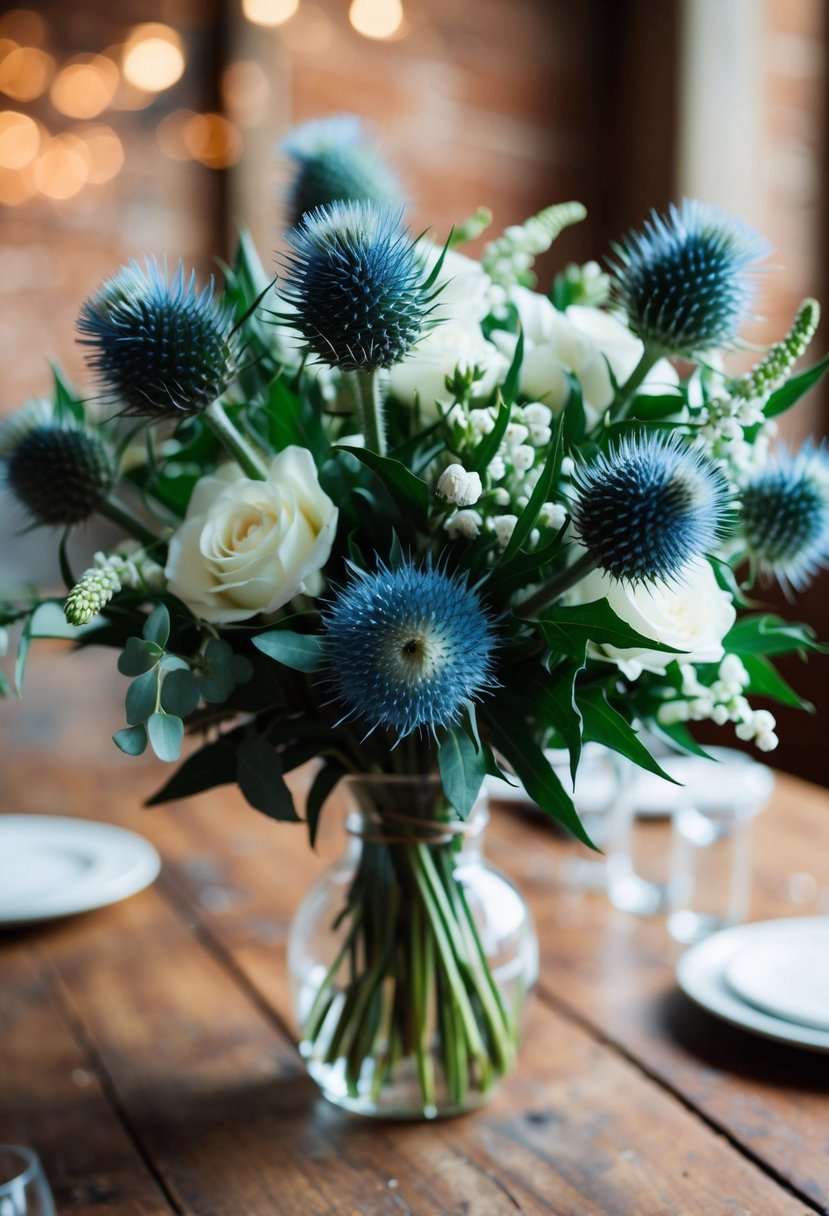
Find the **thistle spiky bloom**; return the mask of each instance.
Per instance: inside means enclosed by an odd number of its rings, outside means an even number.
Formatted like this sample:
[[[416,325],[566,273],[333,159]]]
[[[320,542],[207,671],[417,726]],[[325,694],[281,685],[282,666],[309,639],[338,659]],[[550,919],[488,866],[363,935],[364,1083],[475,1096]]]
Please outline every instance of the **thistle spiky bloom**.
[[[815,299],[808,298],[802,302],[791,329],[783,340],[771,346],[765,356],[756,366],[732,383],[732,391],[734,395],[746,400],[765,398],[782,386],[787,381],[796,362],[804,354],[816,332],[820,318],[820,305]]]
[[[82,522],[96,512],[112,490],[116,477],[116,465],[111,451],[98,435],[80,427],[62,426],[52,422],[35,425],[21,433],[17,443],[6,452],[3,459],[8,487],[36,524],[66,526]]]
[[[401,211],[364,202],[352,202],[320,207],[304,215],[300,224],[286,235],[293,252],[286,257],[287,276],[281,295],[297,311],[283,318],[302,334],[310,351],[324,362],[344,370],[372,370],[393,365],[406,354],[421,334],[435,294],[431,290],[436,272],[424,280],[414,243],[402,223]]]
[[[614,247],[619,261],[613,266],[615,295],[627,313],[629,327],[656,352],[689,356],[734,342],[744,321],[750,318],[755,292],[756,264],[770,253],[770,246],[762,236],[736,218],[708,204],[686,199],[678,207],[672,204],[666,217],[652,213],[642,232],[632,232],[624,243]]]
[[[199,413],[221,396],[237,372],[238,350],[232,333],[233,315],[214,298],[212,280],[202,291],[197,290],[194,272],[187,276],[181,263],[171,279],[154,259],[148,258],[142,268],[135,260],[123,267],[83,304],[78,322],[81,344],[89,348],[87,360],[109,394],[123,405],[123,414],[149,418]]]
[[[743,488],[741,498],[741,528],[748,554],[764,578],[774,577],[785,587],[804,588],[820,568],[829,564],[829,456],[824,448],[808,443],[795,455],[780,447],[765,466],[755,473]]]
[[[671,434],[625,438],[613,449],[576,468],[573,477],[575,496],[571,510],[574,530],[598,568],[615,577],[635,583],[675,580],[692,558],[706,554],[724,535],[728,519],[729,489],[722,472],[699,449],[691,448]]]
[[[383,205],[400,206],[404,200],[394,172],[377,151],[367,136],[361,120],[356,115],[342,114],[309,121],[295,128],[282,143],[282,150],[295,162],[296,172],[290,187],[288,200],[290,224],[297,225],[305,213],[325,204],[352,201],[368,201]]]
[[[421,567],[408,563],[393,571],[381,564],[376,573],[357,571],[323,617],[324,643],[329,675],[337,699],[351,715],[360,719],[372,730],[385,726],[401,738],[420,728],[433,733],[458,721],[465,702],[478,697],[492,686],[492,655],[496,640],[476,590],[462,576],[450,575],[431,566]]]

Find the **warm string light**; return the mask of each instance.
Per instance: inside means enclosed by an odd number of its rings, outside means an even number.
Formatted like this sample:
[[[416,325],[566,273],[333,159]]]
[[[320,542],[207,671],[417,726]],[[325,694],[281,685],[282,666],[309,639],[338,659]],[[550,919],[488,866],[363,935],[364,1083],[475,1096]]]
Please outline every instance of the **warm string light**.
[[[123,50],[122,70],[127,82],[141,89],[156,93],[169,89],[182,77],[185,66],[185,58],[181,39],[177,32],[170,27],[159,23],[146,23],[137,26],[132,30]]]
[[[381,40],[390,38],[399,33],[403,25],[404,15],[401,0],[352,0],[349,12],[349,20],[355,30],[366,37]]]
[[[254,24],[266,27],[276,27],[288,21],[297,12],[299,5],[299,0],[242,0],[242,10],[245,17]]]
[[[62,67],[53,80],[50,91],[50,99],[57,110],[70,117],[81,119],[89,119],[99,116],[110,104],[118,87],[120,76],[116,64],[106,56],[100,55],[79,55]]]

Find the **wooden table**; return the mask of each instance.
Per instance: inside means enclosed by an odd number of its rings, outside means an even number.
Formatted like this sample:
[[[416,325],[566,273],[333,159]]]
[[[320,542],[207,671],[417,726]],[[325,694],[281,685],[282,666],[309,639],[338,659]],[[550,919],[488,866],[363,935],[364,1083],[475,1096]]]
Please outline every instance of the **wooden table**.
[[[494,813],[488,851],[531,899],[542,944],[542,979],[517,1070],[487,1107],[476,1115],[432,1125],[376,1124],[347,1117],[325,1103],[305,1075],[294,1048],[283,947],[292,910],[327,856],[338,849],[336,815],[329,815],[319,857],[310,855],[300,827],[273,824],[245,807],[232,789],[219,790],[196,801],[145,812],[139,802],[160,780],[158,764],[125,761],[107,750],[106,735],[121,724],[118,702],[124,691],[104,657],[98,678],[72,659],[73,683],[55,694],[53,665],[36,662],[27,701],[1,711],[4,785],[0,810],[75,814],[130,825],[155,841],[165,864],[155,887],[107,910],[0,938],[0,1141],[29,1143],[40,1152],[62,1213],[143,1216],[174,1212],[212,1216],[402,1216],[511,1216],[516,1213],[570,1216],[687,1216],[692,1213],[764,1216],[829,1211],[829,1057],[772,1044],[730,1028],[687,1003],[672,979],[678,948],[667,939],[663,920],[643,921],[609,909],[602,896],[569,894],[558,877],[565,845],[544,827],[504,811]],[[757,823],[754,917],[829,912],[829,793],[780,776],[772,805]]]

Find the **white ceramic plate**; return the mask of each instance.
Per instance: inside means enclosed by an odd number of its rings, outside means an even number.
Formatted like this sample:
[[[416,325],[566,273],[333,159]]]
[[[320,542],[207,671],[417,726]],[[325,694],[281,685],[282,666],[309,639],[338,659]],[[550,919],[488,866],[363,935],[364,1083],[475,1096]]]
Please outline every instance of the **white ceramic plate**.
[[[829,1032],[829,917],[822,919],[815,917],[813,927],[805,928],[798,918],[773,923],[754,945],[745,946],[732,959],[726,970],[726,981],[737,996],[761,1010],[789,1021]]]
[[[0,926],[16,925],[75,914],[111,904],[138,892],[154,881],[160,869],[160,859],[152,845],[137,834],[115,826],[90,820],[40,815],[0,815]]]
[[[717,933],[689,949],[679,960],[676,971],[679,986],[692,1001],[727,1022],[772,1040],[829,1053],[829,1030],[790,1021],[747,1003],[733,990],[728,980],[729,968],[744,950],[754,950],[786,936],[789,941],[810,939],[815,932],[825,932],[829,918],[813,917],[761,922],[740,926]]]

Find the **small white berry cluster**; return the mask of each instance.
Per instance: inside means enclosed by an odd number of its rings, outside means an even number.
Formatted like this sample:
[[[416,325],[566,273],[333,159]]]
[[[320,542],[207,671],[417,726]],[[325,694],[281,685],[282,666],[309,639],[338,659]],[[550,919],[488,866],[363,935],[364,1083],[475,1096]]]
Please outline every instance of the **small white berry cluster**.
[[[146,555],[142,549],[127,541],[117,552],[109,554],[98,552],[94,555],[93,565],[82,574],[67,598],[64,608],[66,617],[70,624],[81,626],[88,624],[123,588],[137,589],[160,586],[163,581],[163,572],[160,566]]]
[[[526,220],[523,224],[509,226],[501,236],[487,245],[482,256],[482,265],[495,287],[491,300],[494,312],[506,302],[506,289],[517,285],[533,287],[536,281],[532,269],[536,257],[546,252],[563,229],[584,219],[586,211],[582,204],[571,202],[551,206]]]
[[[520,512],[525,508],[541,474],[547,449],[552,437],[552,410],[542,403],[533,402],[514,408],[502,441],[487,470],[489,488],[482,494],[479,479],[475,498],[470,499],[467,478],[478,475],[467,474],[461,465],[448,466],[437,485],[438,494],[462,508],[445,520],[444,527],[451,538],[475,539],[486,527],[502,550],[508,545]],[[448,419],[455,429],[455,449],[461,451],[475,448],[495,426],[495,414],[490,408],[471,408],[458,404],[449,412]],[[542,528],[558,531],[564,524],[566,509],[558,503],[545,503],[539,515],[538,525],[528,537],[530,545],[539,543]],[[473,503],[477,503],[479,510],[471,510]]]
[[[753,741],[759,750],[766,752],[774,750],[779,741],[775,732],[776,724],[774,716],[768,710],[753,710],[743,691],[750,683],[750,677],[738,655],[727,654],[719,666],[717,680],[709,686],[702,684],[695,666],[688,664],[680,664],[682,698],[664,702],[657,714],[658,721],[667,726],[682,722],[710,720],[720,726],[730,722],[735,723],[735,733],[741,741]]]
[[[582,264],[568,263],[561,274],[566,291],[568,303],[597,308],[607,304],[611,293],[611,278],[595,260]]]
[[[698,424],[697,434],[706,452],[721,464],[732,480],[758,463],[763,463],[767,455],[769,442],[777,430],[776,422],[765,418],[763,411],[764,401],[758,398],[746,399],[724,396],[713,397],[699,411],[696,417]],[[750,442],[746,437],[745,431],[759,427],[760,429]]]

